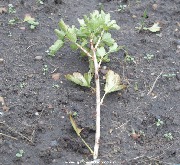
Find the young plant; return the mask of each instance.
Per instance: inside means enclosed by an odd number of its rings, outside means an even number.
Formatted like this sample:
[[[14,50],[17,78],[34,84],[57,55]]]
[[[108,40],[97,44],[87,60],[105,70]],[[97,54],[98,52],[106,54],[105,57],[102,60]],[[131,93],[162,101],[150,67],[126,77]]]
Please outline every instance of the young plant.
[[[154,55],[152,54],[146,54],[146,56],[144,56],[144,60],[145,59],[149,61],[153,59],[154,57]]]
[[[15,8],[12,4],[8,4],[8,12],[11,13],[16,13],[16,9]]]
[[[106,75],[106,82],[102,99],[99,97],[101,96],[100,91],[100,79],[99,72],[102,62],[110,62],[109,54],[115,52],[119,50],[119,48],[117,44],[109,32],[109,30],[114,29],[119,30],[119,26],[117,25],[115,20],[110,20],[110,14],[107,14],[102,11],[94,11],[89,17],[85,15],[83,19],[78,19],[80,26],[78,30],[74,25],[71,27],[65,24],[65,23],[62,19],[59,23],[59,29],[55,29],[55,32],[58,38],[56,42],[49,48],[49,55],[54,56],[57,51],[64,45],[64,42],[69,41],[71,48],[75,50],[80,49],[82,55],[88,58],[89,62],[89,72],[82,74],[78,72],[74,72],[71,76],[71,74],[66,75],[66,78],[74,83],[84,87],[91,88],[91,82],[93,77],[94,77],[96,88],[95,86],[96,96],[96,130],[94,151],[91,150],[89,146],[86,145],[90,150],[93,155],[93,159],[97,159],[98,155],[99,144],[100,138],[100,108],[106,95],[112,92],[114,92],[125,88],[125,85],[122,84],[119,75],[111,70],[108,71]],[[74,122],[71,116],[71,121],[72,125],[78,136],[80,136],[81,129],[80,129],[74,124]]]
[[[34,30],[36,27],[37,26],[39,25],[39,22],[35,20],[36,19],[30,16],[32,15],[26,14],[24,18],[24,22],[27,22],[28,23],[31,30]]]
[[[161,120],[159,118],[156,122],[156,126],[158,127],[164,124],[165,123]]]
[[[171,132],[169,133],[164,134],[164,137],[169,141],[173,140],[173,137]]]
[[[23,150],[19,150],[19,151],[20,152],[16,153],[16,157],[21,158],[23,156],[24,152]]]

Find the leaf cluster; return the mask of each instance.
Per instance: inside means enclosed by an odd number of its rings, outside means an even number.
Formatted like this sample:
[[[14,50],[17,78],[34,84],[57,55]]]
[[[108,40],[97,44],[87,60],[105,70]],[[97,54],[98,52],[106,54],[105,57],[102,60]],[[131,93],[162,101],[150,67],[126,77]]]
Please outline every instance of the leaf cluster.
[[[65,41],[65,40],[69,40],[71,43],[71,47],[74,51],[81,47],[85,50],[89,52],[90,52],[90,46],[89,41],[90,37],[93,41],[94,46],[98,41],[99,37],[101,37],[101,40],[101,41],[98,46],[97,50],[97,54],[98,60],[102,59],[103,61],[107,62],[109,61],[108,54],[112,52],[114,52],[118,50],[118,46],[114,39],[112,38],[110,33],[108,32],[110,29],[114,29],[118,30],[119,26],[117,25],[115,20],[110,20],[110,13],[106,14],[102,11],[100,12],[96,10],[92,13],[91,13],[89,17],[85,15],[83,19],[78,19],[79,25],[80,23],[80,27],[79,29],[74,26],[74,25],[71,27],[65,24],[65,23],[62,19],[59,23],[59,29],[55,29],[55,34],[57,35],[58,39],[49,49],[49,55],[54,56],[58,50],[62,47]],[[85,52],[81,50],[84,56],[85,55],[87,54]],[[103,30],[104,32],[102,36],[101,35]]]

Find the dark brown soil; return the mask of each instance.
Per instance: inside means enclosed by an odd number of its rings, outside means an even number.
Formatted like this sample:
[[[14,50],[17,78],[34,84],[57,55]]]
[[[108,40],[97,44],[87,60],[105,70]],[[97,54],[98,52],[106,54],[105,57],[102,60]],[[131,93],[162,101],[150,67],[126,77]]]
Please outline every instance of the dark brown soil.
[[[89,90],[75,85],[65,79],[63,75],[77,71],[84,73],[87,71],[87,63],[83,58],[79,58],[78,52],[73,52],[67,45],[53,57],[49,57],[46,52],[56,39],[54,29],[58,27],[58,22],[62,17],[66,23],[70,25],[78,25],[76,20],[84,15],[101,8],[107,13],[111,13],[112,19],[115,19],[121,28],[119,31],[112,31],[112,35],[117,41],[119,45],[124,45],[128,51],[129,55],[134,58],[135,63],[126,61],[123,50],[111,55],[111,62],[103,65],[119,73],[124,81],[129,84],[126,90],[109,95],[104,101],[101,113],[101,136],[99,156],[103,164],[128,165],[137,165],[154,164],[152,165],[180,164],[180,76],[180,0],[159,0],[107,1],[101,2],[97,0],[64,0],[60,3],[55,4],[54,0],[44,0],[44,5],[39,5],[36,0],[0,0],[0,7],[4,7],[8,8],[8,4],[12,3],[15,7],[17,13],[0,13],[0,96],[4,98],[6,104],[0,106],[0,126],[1,130],[0,145],[0,164],[3,165],[64,165],[73,162],[83,164],[88,161],[92,160],[92,156],[84,145],[75,133],[67,115],[67,111],[77,112],[78,116],[75,119],[79,127],[84,128],[82,136],[93,149],[94,144],[95,128],[95,94]],[[162,28],[160,32],[154,33],[143,31],[138,32],[135,28],[141,20],[146,8],[148,17],[145,20],[146,26],[152,26],[154,22],[159,22]],[[28,13],[40,23],[35,30],[30,30],[28,24],[23,21],[24,15]],[[18,17],[20,21],[14,25],[8,24],[9,20]],[[52,73],[60,73],[60,79],[55,81],[52,77]],[[162,75],[157,80],[151,93],[147,95],[161,71],[163,71]],[[117,10],[120,5],[128,5],[123,11],[118,12]],[[16,153],[23,149],[24,153],[21,158],[17,158]],[[150,60],[143,58],[148,54],[152,54],[155,56]],[[172,133],[173,139],[168,139],[163,136],[168,133]],[[155,126],[158,119],[164,122],[161,126]],[[46,64],[48,68],[47,72],[42,71]],[[136,136],[132,136],[132,130],[136,130]],[[36,59],[38,55],[41,59]]]

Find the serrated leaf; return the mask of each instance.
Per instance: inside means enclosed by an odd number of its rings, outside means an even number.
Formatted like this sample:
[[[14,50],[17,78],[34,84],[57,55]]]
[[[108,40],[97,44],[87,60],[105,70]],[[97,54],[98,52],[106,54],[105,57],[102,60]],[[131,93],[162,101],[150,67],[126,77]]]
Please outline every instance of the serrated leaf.
[[[75,44],[74,43],[70,44],[71,49],[73,50],[77,50],[78,48],[79,47]]]
[[[120,78],[120,76],[118,74],[111,70],[109,70],[106,75],[106,80],[105,89],[104,87],[105,94],[106,94],[120,90],[124,89],[126,86],[124,85],[122,85]]]
[[[119,50],[117,43],[114,43],[113,45],[109,47],[109,52],[115,52]]]
[[[77,40],[76,31],[75,26],[72,26],[72,28],[68,28],[66,35],[68,39],[72,42],[76,42]]]
[[[60,20],[59,25],[60,29],[64,31],[65,33],[67,31],[68,27],[61,18],[61,22]]]
[[[80,134],[83,129],[78,128],[78,127],[75,121],[72,116],[72,113],[69,114],[70,121],[73,127],[73,128],[78,136],[80,136]]]
[[[86,87],[90,87],[90,83],[86,80],[87,76],[86,79],[82,74],[78,72],[74,72],[73,75],[71,75],[69,74],[65,76],[67,79],[79,85]]]
[[[78,17],[78,21],[80,25],[81,26],[85,26],[86,25],[84,19],[79,19]]]
[[[61,31],[57,29],[54,30],[54,31],[57,36],[60,40],[63,40],[65,36],[65,35],[64,31],[61,30]]]
[[[154,23],[154,25],[152,27],[148,28],[147,29],[152,32],[156,32],[160,31],[161,26],[160,28],[159,25],[159,23]]]
[[[104,57],[106,53],[105,49],[103,48],[105,47],[99,47],[101,48],[97,48],[97,56]]]
[[[89,86],[90,86],[91,80],[92,80],[92,76],[91,69],[89,72],[84,74],[84,78],[85,78]]]
[[[49,49],[49,54],[53,56],[54,55],[55,55],[58,50],[63,46],[64,42],[61,40],[57,40]]]
[[[113,45],[115,41],[112,37],[111,39],[111,34],[109,33],[104,33],[102,37],[102,41],[105,43],[109,46]]]

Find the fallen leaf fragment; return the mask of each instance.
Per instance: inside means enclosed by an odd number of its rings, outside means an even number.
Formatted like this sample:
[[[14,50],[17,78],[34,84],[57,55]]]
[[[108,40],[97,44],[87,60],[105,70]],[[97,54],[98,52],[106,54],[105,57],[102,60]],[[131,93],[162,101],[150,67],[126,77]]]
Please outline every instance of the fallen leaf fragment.
[[[20,30],[25,30],[25,27],[19,27]]]
[[[148,30],[152,32],[156,32],[160,31],[161,26],[160,28],[159,23],[153,23],[155,24],[151,27],[147,28]]]
[[[8,12],[7,11],[7,9],[5,7],[1,7],[0,10],[0,14]]]
[[[0,101],[3,107],[5,104],[4,98],[0,96]]]
[[[52,75],[52,79],[57,80],[61,79],[60,78],[60,73],[53,73]]]
[[[80,134],[83,129],[78,128],[78,127],[75,121],[72,116],[72,113],[69,114],[70,121],[73,127],[73,128],[78,136],[80,136]]]
[[[9,111],[9,106],[8,108],[5,104],[2,108],[4,112],[5,110],[5,112]]]

